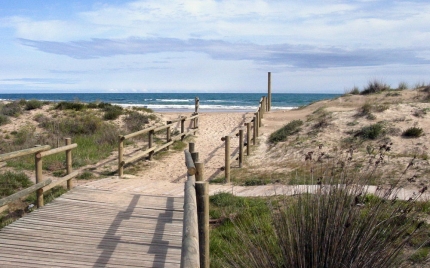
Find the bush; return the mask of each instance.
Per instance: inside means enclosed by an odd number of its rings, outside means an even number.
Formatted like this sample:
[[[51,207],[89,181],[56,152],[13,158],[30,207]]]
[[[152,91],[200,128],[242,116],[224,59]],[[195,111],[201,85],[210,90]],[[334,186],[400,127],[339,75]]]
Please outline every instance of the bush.
[[[366,186],[359,186],[351,181],[342,181],[346,184],[335,184],[313,194],[306,191],[293,197],[270,198],[266,203],[269,210],[245,202],[257,199],[234,200],[238,197],[223,194],[217,198],[211,196],[211,217],[219,218],[220,226],[211,230],[211,263],[216,267],[396,267],[406,258],[400,259],[400,252],[411,239],[424,232],[424,223],[420,221],[417,213],[413,208],[414,202],[393,201],[388,203],[384,198],[388,199],[391,194],[396,195],[394,191],[379,190],[378,196],[366,194]],[[220,207],[228,208],[220,212],[216,210]],[[238,200],[242,203],[235,204]]]
[[[381,123],[377,123],[369,126],[364,127],[355,135],[365,139],[370,139],[374,140],[384,134],[384,128],[382,124]]]
[[[42,107],[43,105],[43,103],[41,101],[37,100],[30,100],[26,102],[25,106],[25,110],[29,110],[38,109]]]
[[[104,108],[105,113],[104,114],[103,118],[106,120],[114,120],[118,118],[119,116],[123,114],[123,108],[119,106],[108,106]]]
[[[398,90],[405,90],[409,88],[408,84],[405,82],[400,82],[398,88]]]
[[[0,173],[0,198],[6,197],[16,192],[26,188],[32,185],[33,184],[26,174],[22,172],[14,173],[16,172],[6,171],[8,172]]]
[[[3,125],[10,123],[10,120],[7,116],[0,114],[0,126]]]
[[[56,105],[55,109],[60,110],[71,110],[80,111],[85,109],[86,107],[86,105],[82,103],[76,102],[61,102]]]
[[[280,129],[271,134],[269,138],[269,142],[274,143],[280,142],[281,141],[285,141],[287,137],[297,133],[300,131],[300,126],[304,125],[303,124],[303,121],[299,120],[293,120],[286,125]]]
[[[425,133],[424,132],[422,128],[414,127],[410,127],[412,128],[409,128],[402,133],[402,136],[410,138],[416,138],[421,136]]]
[[[346,92],[346,94],[349,94],[356,95],[360,94],[360,91],[358,87],[356,86],[353,87],[353,88]]]
[[[8,116],[16,117],[20,115],[22,110],[21,106],[18,101],[13,101],[15,102],[8,103],[3,106],[1,110],[1,114]]]
[[[143,129],[144,126],[149,123],[150,116],[143,114],[140,113],[135,111],[131,111],[124,119],[125,125],[128,130],[132,132],[135,132],[140,130]]]
[[[375,80],[370,82],[369,81],[368,86],[360,93],[363,95],[378,93],[382,92],[383,91],[390,90],[390,86],[379,81]]]

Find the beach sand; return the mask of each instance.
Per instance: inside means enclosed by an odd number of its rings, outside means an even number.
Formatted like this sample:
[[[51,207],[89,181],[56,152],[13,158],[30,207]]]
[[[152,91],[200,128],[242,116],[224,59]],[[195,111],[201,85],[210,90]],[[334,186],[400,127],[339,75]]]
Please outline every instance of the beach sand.
[[[366,142],[360,145],[354,145],[354,162],[367,161],[366,146],[370,145],[376,149],[384,143],[393,143],[381,166],[381,170],[393,178],[401,178],[405,181],[402,186],[415,193],[428,184],[428,178],[430,173],[429,156],[430,104],[426,100],[428,93],[417,90],[405,90],[371,95],[367,96],[359,95],[342,96],[333,100],[324,100],[299,109],[291,110],[275,110],[265,114],[262,120],[263,126],[260,130],[257,145],[252,147],[252,155],[245,158],[245,167],[257,173],[266,173],[281,172],[287,174],[292,170],[290,163],[304,163],[304,155],[311,151],[317,152],[321,144],[326,156],[346,154],[351,148],[343,148],[342,141],[356,133],[363,127],[380,122],[384,123],[388,132],[384,137]],[[111,189],[151,194],[180,195],[183,191],[183,183],[186,178],[186,170],[183,151],[171,151],[150,161],[143,159],[125,168],[125,174],[123,178],[113,175],[103,179],[89,182],[80,180],[77,184],[92,188]],[[195,136],[186,140],[195,142],[195,149],[199,154],[199,160],[205,162],[205,180],[223,177],[224,157],[224,142],[220,139],[244,126],[244,122],[254,117],[253,112],[241,113],[210,112],[200,114],[199,128]],[[304,123],[300,133],[275,146],[267,142],[269,135],[291,121],[301,119]],[[12,123],[1,127],[4,133],[19,129],[23,125],[38,125],[32,118],[39,113],[50,116],[46,105],[42,110],[27,111]],[[109,158],[94,165],[81,168],[99,174],[117,170],[117,152],[113,151]],[[412,126],[416,126],[424,129],[424,135],[418,138],[405,138],[400,135],[403,131]],[[371,120],[358,114],[365,103],[375,106],[384,106],[386,108],[371,112],[375,118]],[[319,115],[319,111],[325,111],[327,124],[311,135],[316,129],[315,125]],[[178,113],[160,113],[160,122],[178,118]],[[222,186],[211,185],[211,192],[229,189],[234,185]],[[238,139],[234,136],[231,140],[231,153],[238,148]],[[133,146],[126,146],[126,155],[140,148]],[[413,158],[414,164],[405,173],[404,171]],[[232,168],[236,168],[237,163],[232,163]],[[36,128],[35,133],[43,130]],[[390,183],[389,177],[384,183]],[[191,124],[187,120],[187,128]],[[414,177],[411,181],[406,179]]]

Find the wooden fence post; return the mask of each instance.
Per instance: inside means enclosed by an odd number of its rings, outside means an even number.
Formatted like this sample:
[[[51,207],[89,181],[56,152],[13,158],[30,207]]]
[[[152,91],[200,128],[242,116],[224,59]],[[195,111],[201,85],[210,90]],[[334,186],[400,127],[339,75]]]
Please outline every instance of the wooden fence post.
[[[267,111],[271,111],[271,104],[272,100],[271,91],[271,72],[268,72],[268,104]]]
[[[184,135],[183,135],[185,132],[185,119],[183,118],[181,118],[181,132],[182,136],[181,137],[181,142],[184,138]]]
[[[230,136],[225,136],[225,177],[226,183],[230,183]]]
[[[262,106],[261,113],[262,111],[261,115],[262,113],[262,119],[264,114],[265,114],[266,110],[266,98],[265,96],[261,97],[263,98],[262,102]]]
[[[154,130],[152,130],[148,132],[148,149],[152,148],[153,146],[154,134]],[[148,153],[148,160],[152,160],[153,158],[154,151],[152,151]]]
[[[251,155],[250,154],[250,133],[251,135],[250,130],[250,122],[245,123],[246,125],[247,133],[246,138],[246,142],[247,146],[246,144],[247,148],[246,146],[247,156]]]
[[[201,268],[210,268],[209,247],[209,188],[207,182],[199,181],[195,183],[196,195],[197,207],[198,223],[199,243],[200,265]]]
[[[194,142],[190,142],[189,145],[189,152],[191,153],[195,152],[195,143]]]
[[[38,158],[36,153],[35,155],[35,166],[36,180],[36,184],[41,182],[43,181],[42,166],[42,157]],[[37,208],[43,207],[44,205],[43,188],[41,188],[36,191],[37,201]]]
[[[253,119],[253,145],[256,145],[257,131],[257,116],[255,115]]]
[[[243,141],[243,131],[244,133],[243,129],[240,129],[239,132],[239,168],[242,168],[243,164],[243,144],[244,146]]]
[[[196,168],[196,172],[195,177],[196,181],[204,181],[204,164],[205,163],[201,162],[198,161],[194,163]]]
[[[121,177],[123,176],[124,167],[123,166],[123,160],[124,144],[124,140],[122,136],[119,136],[118,154],[118,176]]]
[[[171,141],[171,129],[169,126],[166,130],[166,141],[169,142]],[[167,125],[171,124],[171,121],[167,121]],[[165,147],[167,148],[168,151],[170,148],[170,146]]]
[[[71,174],[72,172],[72,149],[68,149],[70,150],[66,150],[66,168],[67,174]],[[73,183],[71,179],[69,180],[67,180],[67,189],[70,190],[73,188]],[[71,138],[65,138],[65,145],[70,145],[71,143]]]

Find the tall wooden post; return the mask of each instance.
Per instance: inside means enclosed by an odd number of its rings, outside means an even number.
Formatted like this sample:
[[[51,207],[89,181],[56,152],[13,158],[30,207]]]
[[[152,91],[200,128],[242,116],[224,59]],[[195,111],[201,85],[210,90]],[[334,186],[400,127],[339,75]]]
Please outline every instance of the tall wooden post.
[[[210,268],[209,247],[209,188],[207,182],[198,181],[195,183],[196,195],[197,207],[198,223],[199,243],[200,265],[201,268]]]
[[[169,142],[171,141],[171,129],[169,126],[166,130],[166,141]],[[171,121],[167,121],[167,125],[171,124]],[[170,148],[170,146],[165,147],[167,148],[168,151]]]
[[[266,110],[270,111],[271,109],[272,96],[271,95],[271,72],[268,72],[268,109]]]
[[[258,124],[257,120],[257,116],[255,115],[253,119],[253,145],[256,145],[257,131],[257,126]]]
[[[244,146],[243,141],[243,131],[244,133],[243,129],[240,129],[239,132],[239,168],[242,168],[243,164],[243,144]]]
[[[250,154],[250,134],[251,136],[250,129],[250,122],[245,123],[246,125],[247,134],[246,136],[246,140],[247,148],[246,146],[247,156],[251,155]]]
[[[230,183],[230,136],[225,136],[225,177],[226,183]]]
[[[154,130],[150,130],[152,131],[149,131],[148,136],[148,149],[153,147],[153,140],[154,134]],[[150,151],[152,152],[149,152],[148,157],[149,160],[152,160],[153,158],[154,151]]]
[[[66,150],[66,168],[67,174],[71,174],[72,172],[72,149],[68,149],[70,150]],[[73,188],[73,184],[72,180],[68,180],[67,182],[67,186],[68,190],[71,190]],[[65,145],[70,145],[71,143],[71,138],[65,138]]]
[[[183,118],[181,118],[181,135],[182,133],[181,138],[181,140],[183,140],[185,136],[186,135],[182,135],[185,133],[185,119]]]
[[[124,138],[121,136],[119,136],[118,154],[118,176],[121,177],[123,176],[124,167],[123,166],[123,161],[124,143]]]
[[[42,166],[42,157],[37,157],[37,154],[35,154],[35,164],[36,180],[36,184],[41,182],[43,181]],[[43,192],[43,188],[36,190],[37,202],[37,207],[39,208],[44,206]]]

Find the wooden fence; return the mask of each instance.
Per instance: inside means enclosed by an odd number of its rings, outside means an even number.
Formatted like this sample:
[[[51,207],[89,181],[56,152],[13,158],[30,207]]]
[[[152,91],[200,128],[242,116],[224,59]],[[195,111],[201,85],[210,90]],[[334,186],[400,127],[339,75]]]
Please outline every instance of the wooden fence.
[[[203,163],[197,161],[196,157],[199,154],[194,154],[194,143],[189,143],[189,151],[185,150],[185,162],[187,169],[187,180],[185,184],[184,195],[184,209],[183,230],[183,234],[181,256],[181,268],[195,267],[210,268],[209,249],[209,193],[208,182],[204,181],[203,174]]]
[[[69,190],[73,188],[72,179],[80,174],[78,171],[72,172],[72,149],[77,147],[77,143],[71,144],[71,138],[65,138],[65,146],[60,147],[53,149],[48,145],[31,148],[0,155],[0,162],[1,162],[16,158],[34,154],[35,162],[35,170],[36,184],[0,200],[0,208],[14,201],[24,197],[34,192],[37,194],[37,208],[42,207],[44,204],[43,193],[64,182],[67,182],[67,187]],[[42,165],[43,157],[50,155],[56,154],[62,152],[66,152],[66,176],[56,180],[48,179],[44,180],[42,170]]]
[[[259,105],[252,119],[244,123],[244,128],[241,127],[238,131],[235,131],[221,138],[221,139],[225,144],[225,164],[224,168],[225,176],[225,182],[228,183],[230,182],[230,169],[232,161],[238,161],[239,168],[242,168],[245,151],[247,156],[251,155],[250,154],[250,145],[252,140],[252,145],[256,145],[256,141],[259,135],[259,130],[262,125],[262,119],[270,107],[268,98],[264,95],[260,100]],[[238,137],[238,145],[237,150],[232,156],[230,151],[231,147],[231,138]]]
[[[173,144],[176,140],[183,140],[187,136],[195,134],[198,128],[198,120],[199,116],[198,112],[194,112],[191,117],[182,116],[178,119],[170,121],[167,121],[167,124],[162,126],[154,126],[126,135],[119,135],[118,154],[118,176],[122,177],[124,174],[124,167],[129,164],[134,162],[146,156],[151,160],[154,154],[164,149],[169,149],[169,146]],[[124,159],[124,144],[125,140],[141,135],[145,135],[146,133],[148,136],[148,141],[147,148],[135,155],[127,159]],[[156,146],[154,142],[154,138],[157,133],[166,129],[166,142],[160,145]],[[172,129],[175,123],[177,123],[180,122],[180,133],[172,137]],[[185,122],[189,120],[192,122],[192,126],[190,130],[186,132],[185,129]]]

